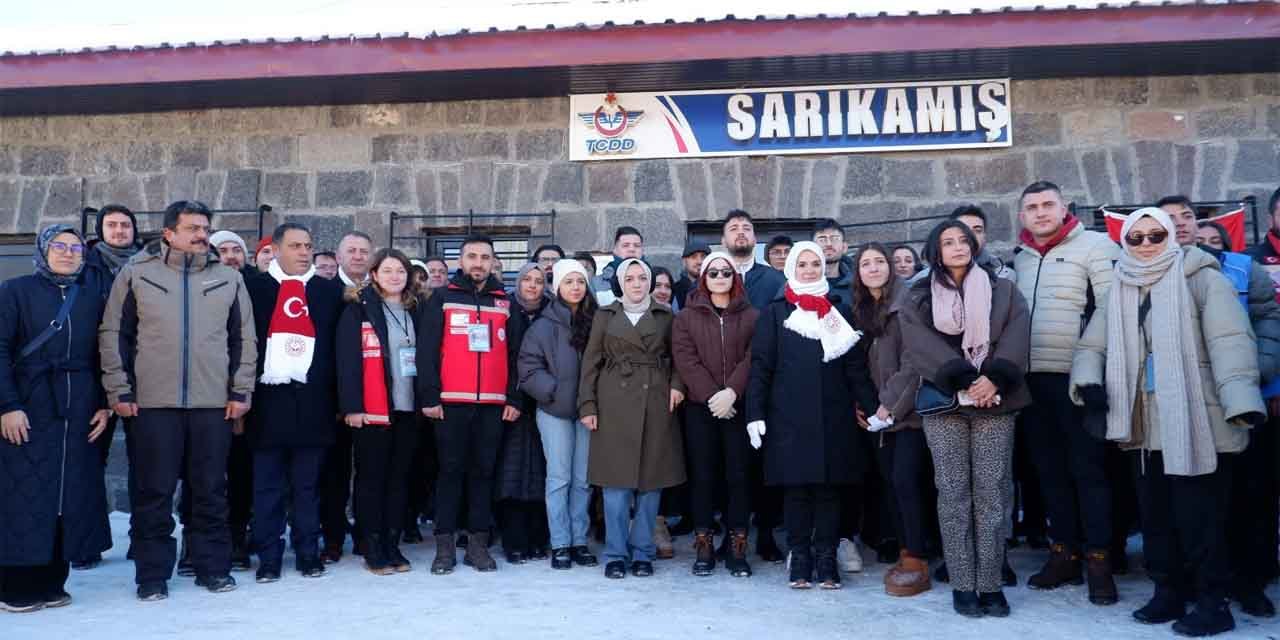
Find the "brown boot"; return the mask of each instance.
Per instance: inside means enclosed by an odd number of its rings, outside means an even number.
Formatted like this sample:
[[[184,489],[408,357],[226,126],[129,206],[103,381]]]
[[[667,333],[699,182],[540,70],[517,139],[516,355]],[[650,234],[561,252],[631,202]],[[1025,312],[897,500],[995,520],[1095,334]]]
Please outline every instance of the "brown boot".
[[[1080,553],[1068,549],[1062,543],[1054,543],[1051,547],[1051,555],[1039,573],[1030,577],[1027,584],[1030,588],[1038,590],[1051,590],[1067,584],[1079,585],[1084,583]]]
[[[1103,606],[1115,604],[1118,600],[1118,594],[1116,585],[1113,579],[1109,552],[1104,550],[1095,550],[1087,552],[1087,576],[1089,601],[1093,604]]]
[[[910,554],[907,550],[903,549],[900,553],[897,563],[886,572],[884,579],[886,593],[891,596],[902,597],[911,597],[930,590],[931,584],[927,562]]]
[[[481,572],[489,572],[497,570],[497,564],[488,551],[488,542],[489,534],[485,532],[472,532],[469,537],[463,563]]]
[[[653,539],[657,549],[656,554],[657,559],[672,559],[674,556],[674,550],[673,541],[666,523],[665,516],[658,515],[656,519],[653,534]]]
[[[697,530],[694,537],[695,559],[692,570],[694,576],[708,576],[713,574],[716,567],[716,560],[712,532],[705,530]]]

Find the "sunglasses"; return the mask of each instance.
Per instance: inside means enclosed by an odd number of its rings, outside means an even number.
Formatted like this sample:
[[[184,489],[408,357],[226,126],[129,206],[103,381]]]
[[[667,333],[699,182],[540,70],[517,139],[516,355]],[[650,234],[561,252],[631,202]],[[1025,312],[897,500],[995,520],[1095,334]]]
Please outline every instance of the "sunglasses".
[[[1136,247],[1141,245],[1146,241],[1153,245],[1158,245],[1162,243],[1167,239],[1169,235],[1167,231],[1153,231],[1146,234],[1138,233],[1129,234],[1125,238],[1125,242],[1130,246]]]
[[[723,278],[732,278],[734,274],[734,270],[725,268],[727,269],[708,269],[706,272],[708,278],[716,279]]]
[[[49,244],[50,249],[56,252],[65,254],[68,253],[79,255],[83,254],[85,247],[84,245],[79,243],[71,244],[59,241],[51,241]]]

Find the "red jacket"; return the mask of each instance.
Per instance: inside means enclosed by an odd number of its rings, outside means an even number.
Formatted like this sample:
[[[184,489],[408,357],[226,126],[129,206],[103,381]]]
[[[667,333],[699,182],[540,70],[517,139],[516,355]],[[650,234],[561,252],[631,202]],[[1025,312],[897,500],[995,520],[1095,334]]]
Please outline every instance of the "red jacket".
[[[445,288],[437,289],[429,299],[424,321],[417,344],[419,403],[423,408],[446,404],[516,404],[516,359],[524,325],[523,314],[513,313],[501,283],[491,276],[478,291],[466,276],[459,272]],[[489,337],[487,351],[471,351],[468,328],[473,325],[485,326]]]

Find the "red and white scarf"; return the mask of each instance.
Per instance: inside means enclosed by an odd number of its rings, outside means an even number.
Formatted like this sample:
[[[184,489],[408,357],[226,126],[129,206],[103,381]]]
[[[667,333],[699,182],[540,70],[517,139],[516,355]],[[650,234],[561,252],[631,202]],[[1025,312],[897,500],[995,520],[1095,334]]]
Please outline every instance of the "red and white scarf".
[[[361,327],[363,401],[366,424],[386,426],[390,424],[389,396],[386,381],[382,346],[375,329],[369,321],[363,321]]]
[[[291,276],[283,272],[274,259],[269,265],[268,272],[280,285],[274,310],[269,325],[265,353],[264,370],[259,382],[266,384],[286,384],[295,381],[305,384],[315,351],[315,329],[309,314],[305,287],[315,272],[314,266],[301,276]]]
[[[821,248],[811,241],[803,241],[795,244],[789,254],[784,267],[787,282],[784,293],[786,300],[796,307],[784,322],[785,327],[804,337],[820,341],[823,348],[823,362],[829,362],[842,356],[860,340],[861,333],[853,329],[840,312],[826,297],[829,291],[829,284],[824,277],[810,283],[801,283],[796,277],[797,262],[802,252],[812,252],[820,261],[823,256]]]

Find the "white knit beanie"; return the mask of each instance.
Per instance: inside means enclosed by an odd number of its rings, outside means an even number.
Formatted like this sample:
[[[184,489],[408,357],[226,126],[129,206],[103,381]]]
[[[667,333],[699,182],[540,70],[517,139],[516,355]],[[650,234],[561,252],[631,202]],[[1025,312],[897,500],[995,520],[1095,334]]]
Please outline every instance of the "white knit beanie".
[[[551,292],[553,295],[558,294],[560,285],[564,277],[572,273],[580,273],[589,284],[590,278],[583,266],[577,259],[565,258],[557,261],[553,266],[553,270],[552,287]]]
[[[216,251],[220,245],[229,242],[234,242],[238,244],[246,255],[248,255],[247,246],[244,240],[237,233],[227,230],[220,230],[211,235],[209,239],[210,246]]]

